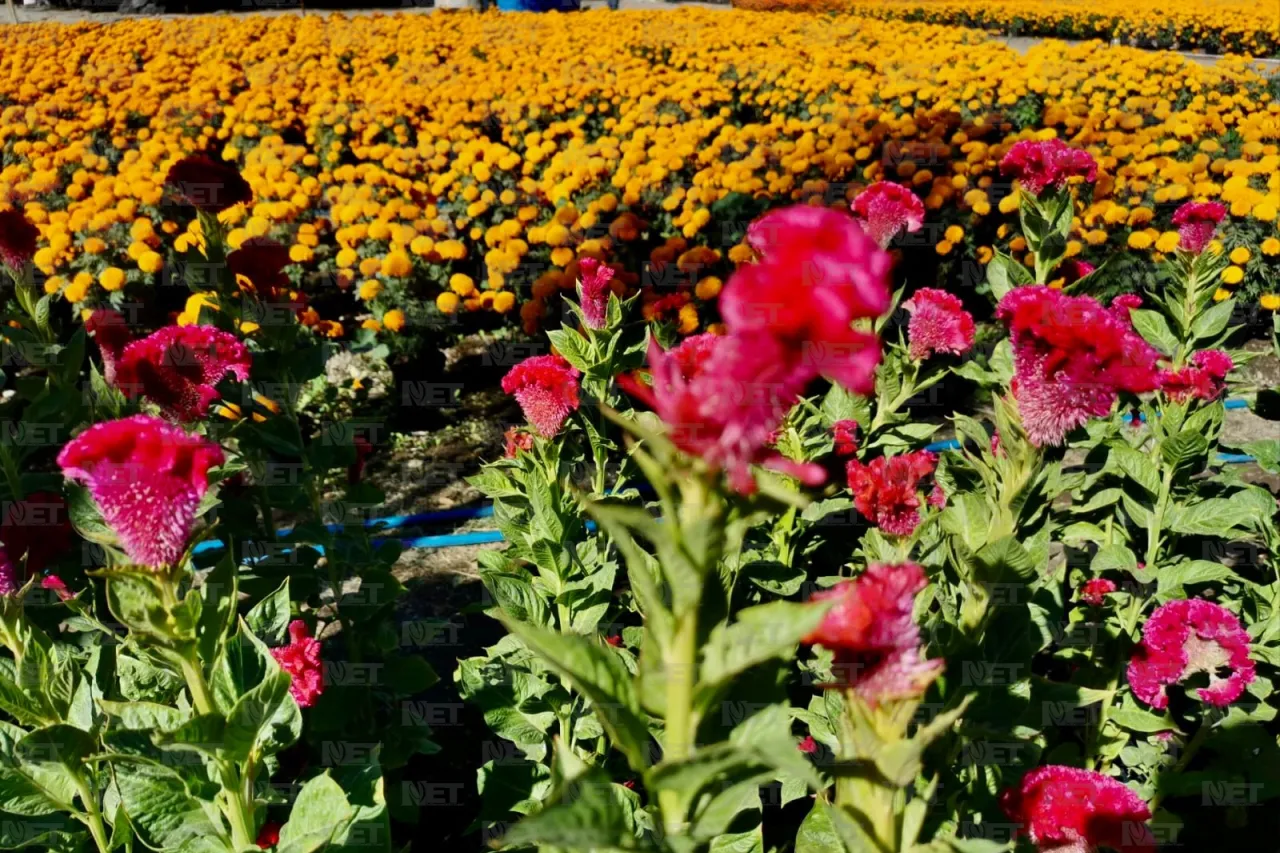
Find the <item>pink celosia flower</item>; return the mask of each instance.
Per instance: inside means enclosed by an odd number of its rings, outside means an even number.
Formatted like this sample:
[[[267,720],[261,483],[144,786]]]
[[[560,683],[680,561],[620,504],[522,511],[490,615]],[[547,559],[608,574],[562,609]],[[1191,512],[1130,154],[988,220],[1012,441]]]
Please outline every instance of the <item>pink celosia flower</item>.
[[[514,426],[508,428],[504,433],[505,447],[504,454],[505,458],[515,458],[519,451],[531,451],[534,445],[534,435],[527,430]]]
[[[1097,165],[1093,157],[1086,151],[1070,147],[1058,138],[1041,141],[1026,140],[1015,143],[1001,161],[1000,168],[1003,174],[1018,180],[1022,188],[1033,195],[1038,196],[1048,188],[1058,191],[1064,188],[1069,178],[1081,177],[1090,182],[1097,179]]]
[[[1094,265],[1086,261],[1076,258],[1072,258],[1065,261],[1061,267],[1066,284],[1071,284],[1093,273],[1097,269]]]
[[[871,185],[856,197],[851,206],[852,211],[875,242],[882,248],[887,247],[892,240],[901,233],[915,233],[922,227],[925,211],[922,201],[908,188],[895,183],[881,181]]]
[[[621,648],[623,645],[623,638],[619,633],[605,636],[605,641],[610,647]]]
[[[1027,835],[1042,853],[1094,853],[1101,845],[1123,853],[1155,853],[1157,843],[1146,823],[1151,817],[1150,807],[1136,793],[1119,781],[1097,772],[1072,767],[1051,765],[1038,768],[1024,776],[1019,786],[1005,791],[1001,797],[1001,805],[1008,816],[1019,824],[1018,833]]]
[[[559,355],[532,356],[518,364],[503,377],[501,385],[504,392],[515,397],[526,417],[540,435],[548,439],[557,435],[570,415],[579,408],[579,380],[580,372]]]
[[[892,457],[879,457],[866,464],[854,459],[848,462],[846,468],[849,488],[853,491],[855,507],[862,516],[885,532],[894,535],[910,535],[921,521],[919,509],[922,504],[920,493],[920,482],[933,473],[938,457],[929,451],[917,451]]]
[[[625,375],[618,378],[620,385],[655,411],[667,426],[667,437],[685,453],[703,458],[713,469],[725,471],[732,487],[743,493],[752,493],[756,487],[749,468],[754,463],[785,472],[809,484],[820,484],[824,477],[821,466],[793,462],[766,450],[771,436],[796,400],[799,392],[794,373],[773,339],[762,335],[752,343],[738,336],[695,335],[665,353],[656,342],[651,342],[648,361],[653,386],[644,385]]]
[[[21,588],[19,577],[20,571],[4,546],[0,544],[0,596],[11,596]]]
[[[262,849],[269,849],[276,846],[279,842],[280,838],[281,823],[269,821],[263,825],[257,837],[255,842],[258,847]]]
[[[1139,393],[1152,390],[1157,386],[1157,352],[1134,331],[1130,323],[1088,296],[1072,297],[1052,288],[1029,286],[1012,289],[999,303],[996,316],[1010,327],[1015,360],[1014,395],[1030,440],[1039,446],[1061,444],[1070,430],[1109,413],[1120,391]]]
[[[323,692],[324,686],[322,661],[320,656],[321,648],[319,641],[313,638],[306,623],[301,620],[293,620],[288,627],[290,641],[287,645],[270,649],[271,653],[283,671],[291,676],[290,693],[301,708],[310,707]]]
[[[56,575],[48,575],[41,579],[41,585],[42,589],[54,591],[60,601],[67,601],[74,598],[75,594],[71,592],[64,581]]]
[[[1171,222],[1178,230],[1180,237],[1180,249],[1198,255],[1206,248],[1213,238],[1216,227],[1227,215],[1228,208],[1220,202],[1186,202],[1175,211]]]
[[[801,752],[808,755],[815,754],[818,750],[818,745],[815,739],[810,735],[806,735],[797,745],[797,749]]]
[[[940,509],[945,507],[947,502],[947,495],[941,483],[935,481],[927,499],[928,506]]]
[[[872,333],[851,328],[853,320],[878,316],[888,309],[890,259],[850,216],[822,207],[796,206],[773,211],[750,224],[747,239],[761,260],[738,267],[720,296],[720,308],[732,336],[752,335],[773,337],[781,362],[796,374],[792,382],[801,386],[820,374],[858,393],[870,393],[874,384],[874,372],[880,357],[879,341]]]
[[[70,441],[59,454],[58,462],[67,478],[86,485],[131,560],[142,567],[167,567],[182,558],[200,500],[209,489],[208,470],[224,462],[221,447],[152,416],[136,415],[128,418],[95,424]]]
[[[1105,600],[1105,596],[1116,591],[1117,587],[1113,581],[1103,578],[1093,578],[1084,583],[1081,588],[1079,596],[1080,600],[1094,607],[1101,607]]]
[[[579,286],[581,305],[586,326],[592,329],[604,329],[607,323],[607,309],[611,283],[615,275],[615,271],[594,258],[586,257],[579,261],[580,278]]]
[[[1144,625],[1143,638],[1128,666],[1128,680],[1135,696],[1156,709],[1165,709],[1168,704],[1167,687],[1197,673],[1208,673],[1210,686],[1196,690],[1199,699],[1222,708],[1241,696],[1247,685],[1255,679],[1255,665],[1249,656],[1249,637],[1237,617],[1220,605],[1200,599],[1173,600],[1158,607]]]
[[[973,347],[975,335],[975,326],[973,318],[964,308],[960,299],[945,291],[929,288],[921,288],[903,306],[911,315],[908,325],[909,356],[914,360],[923,360],[936,353],[963,354]]]
[[[1118,316],[1124,323],[1131,323],[1131,317],[1130,312],[1135,309],[1141,308],[1143,302],[1142,297],[1137,294],[1130,293],[1117,296],[1111,301],[1110,310]]]
[[[1183,403],[1193,398],[1211,402],[1222,395],[1226,389],[1225,377],[1235,365],[1230,356],[1222,350],[1203,350],[1192,354],[1191,363],[1178,370],[1164,370],[1159,373],[1160,390],[1174,402]]]
[[[0,211],[0,263],[14,271],[21,271],[30,263],[36,251],[37,241],[39,237],[39,231],[27,218],[21,210],[11,209]]]
[[[834,451],[837,456],[844,457],[850,457],[856,454],[858,447],[858,434],[859,426],[857,421],[848,419],[835,422],[831,427],[834,443]]]
[[[116,384],[131,398],[143,397],[157,404],[166,417],[184,422],[191,422],[205,416],[211,403],[220,396],[214,386],[228,374],[243,382],[248,378],[252,359],[245,345],[232,334],[207,326],[167,326],[141,340],[134,341],[125,346],[116,364]]]
[[[132,336],[123,315],[111,309],[97,309],[84,322],[85,332],[91,336],[99,348],[104,367],[103,376],[109,385],[115,385],[117,376],[117,364]]]
[[[821,645],[835,652],[833,670],[840,686],[850,686],[869,704],[876,705],[886,700],[919,696],[940,673],[945,662],[922,658],[919,630],[913,619],[914,597],[927,583],[923,570],[913,562],[898,565],[872,564],[859,576],[813,596],[813,600],[835,600],[819,627],[801,642],[811,645]]]

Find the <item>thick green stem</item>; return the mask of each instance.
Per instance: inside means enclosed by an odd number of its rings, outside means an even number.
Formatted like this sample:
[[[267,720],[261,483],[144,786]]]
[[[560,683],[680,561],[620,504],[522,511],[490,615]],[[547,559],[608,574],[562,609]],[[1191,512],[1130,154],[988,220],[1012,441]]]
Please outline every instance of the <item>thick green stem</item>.
[[[1146,565],[1150,571],[1157,566],[1162,536],[1162,530],[1170,499],[1174,471],[1172,466],[1168,466],[1165,471],[1151,522],[1148,528],[1148,541],[1145,558]]]
[[[693,696],[695,679],[697,624],[695,606],[681,616],[665,662],[666,676],[666,715],[663,742],[663,762],[681,761],[690,757],[694,750],[694,731]],[[677,791],[666,790],[659,793],[659,804],[662,812],[664,828],[670,837],[685,834],[686,814],[685,804]]]
[[[1128,642],[1146,603],[1146,599],[1135,592],[1132,597],[1130,606],[1122,623],[1122,632],[1118,638],[1117,659],[1106,689],[1106,696],[1102,701],[1099,713],[1099,720],[1090,743],[1086,760],[1086,769],[1094,770],[1099,762],[1098,754],[1105,728],[1109,721],[1120,682],[1128,656]],[[1103,762],[1104,769],[1110,762]]]
[[[229,762],[218,761],[225,804],[224,811],[231,825],[233,842],[239,847],[252,846],[255,837],[250,802],[246,798],[244,789],[251,786],[251,774],[242,780],[236,767]],[[181,655],[181,668],[197,713],[202,715],[212,713],[216,710],[208,685],[198,661],[193,659],[193,655]]]
[[[86,812],[85,821],[89,828],[98,850],[102,853],[109,853],[110,845],[97,798],[81,772],[74,772],[72,776],[77,792]]]

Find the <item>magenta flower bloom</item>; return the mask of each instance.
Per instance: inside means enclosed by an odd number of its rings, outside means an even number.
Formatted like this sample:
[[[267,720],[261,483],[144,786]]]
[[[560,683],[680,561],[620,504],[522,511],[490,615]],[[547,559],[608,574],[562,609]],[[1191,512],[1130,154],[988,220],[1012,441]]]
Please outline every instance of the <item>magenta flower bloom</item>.
[[[579,408],[579,371],[558,355],[532,356],[518,364],[504,376],[501,385],[504,392],[515,397],[526,417],[538,433],[546,439],[557,435],[570,415]]]
[[[1028,286],[1012,289],[999,303],[996,314],[1011,330],[1015,364],[1013,391],[1028,436],[1035,445],[1060,445],[1070,431],[1094,417],[1107,416],[1121,391],[1140,393],[1157,388],[1157,352],[1133,330],[1131,323],[1087,296],[1073,297],[1043,286]]]
[[[128,418],[95,424],[70,441],[61,451],[57,460],[65,476],[88,487],[108,524],[113,528],[130,559],[140,566],[160,568],[175,564],[183,554],[199,503],[209,488],[208,470],[224,462],[224,452],[215,444],[152,416],[136,415]]]
[[[110,386],[116,384],[117,366],[126,345],[130,342],[132,336],[125,319],[120,313],[110,309],[97,309],[84,322],[86,333],[90,335],[99,348],[103,363],[103,377]]]
[[[1173,600],[1157,608],[1144,624],[1142,641],[1131,660],[1128,669],[1128,681],[1136,697],[1156,709],[1165,709],[1168,704],[1167,687],[1197,673],[1208,673],[1209,686],[1196,691],[1200,699],[1214,706],[1224,707],[1240,697],[1248,684],[1255,680],[1255,665],[1249,655],[1249,638],[1237,617],[1220,605],[1200,599]],[[1224,677],[1219,674],[1225,670],[1230,673]]]
[[[1080,600],[1091,606],[1099,607],[1104,604],[1105,596],[1116,591],[1117,587],[1113,581],[1105,578],[1093,578],[1084,583],[1081,588],[1079,595]]]
[[[922,568],[912,562],[897,565],[873,564],[856,578],[813,596],[814,601],[835,600],[817,629],[801,641],[808,645],[822,645],[834,652],[834,671],[838,681],[834,686],[850,686],[870,705],[877,705],[887,700],[919,696],[942,671],[945,661],[923,659],[919,629],[913,618],[914,596],[928,584]]]
[[[1225,377],[1235,365],[1230,356],[1222,350],[1204,350],[1192,354],[1189,364],[1178,370],[1164,370],[1159,373],[1160,390],[1174,402],[1184,403],[1192,399],[1211,401],[1218,399],[1226,390]]]
[[[776,340],[779,355],[795,374],[795,384],[802,386],[819,374],[858,393],[869,393],[874,385],[874,372],[880,357],[879,341],[872,333],[851,329],[853,320],[878,316],[889,308],[891,260],[850,216],[823,207],[795,206],[770,212],[751,224],[746,238],[761,260],[738,267],[720,296],[720,308],[732,336],[749,335],[768,336]]]
[[[1142,297],[1136,294],[1130,293],[1117,296],[1111,301],[1110,310],[1118,316],[1123,321],[1127,323],[1131,323],[1131,319],[1130,312],[1135,309],[1141,308],[1143,304]]]
[[[834,453],[841,457],[851,457],[856,454],[858,447],[858,433],[859,427],[857,421],[847,419],[835,422],[831,427],[834,444]]]
[[[922,202],[910,189],[899,184],[881,181],[871,185],[856,197],[851,206],[852,212],[875,242],[882,248],[887,247],[895,237],[902,233],[915,233],[922,227],[925,211]]]
[[[283,670],[291,676],[290,693],[301,708],[310,707],[323,692],[324,684],[320,642],[312,637],[306,623],[301,620],[293,620],[288,627],[290,641],[287,645],[270,649],[272,655]]]
[[[1097,772],[1073,767],[1051,765],[1038,768],[1024,776],[1019,786],[1005,791],[1001,796],[1001,806],[1011,820],[1019,823],[1018,834],[1025,834],[1041,853],[1093,853],[1100,847],[1108,847],[1120,853],[1155,853],[1157,846],[1154,836],[1146,823],[1151,817],[1150,807],[1137,794],[1121,782]]]
[[[667,426],[667,437],[684,452],[701,458],[715,470],[724,470],[733,489],[747,495],[757,489],[749,468],[753,463],[781,471],[814,486],[825,479],[821,466],[793,462],[768,450],[773,434],[797,399],[802,386],[796,385],[795,374],[774,338],[758,335],[752,339],[704,334],[690,337],[666,353],[656,342],[651,342],[648,359],[652,385],[644,385],[627,376],[618,377],[620,386],[654,410]]]
[[[862,516],[886,533],[899,536],[910,535],[920,523],[921,482],[933,474],[937,461],[937,454],[922,450],[890,457],[879,457],[866,464],[854,459],[848,461],[846,467],[849,488],[853,492],[855,507]]]
[[[592,329],[604,329],[607,323],[607,309],[609,296],[611,292],[610,284],[615,275],[615,270],[590,257],[579,260],[580,277],[579,284],[580,299],[586,326]]]
[[[921,288],[903,306],[911,315],[908,325],[909,356],[914,360],[923,360],[936,353],[948,353],[959,356],[972,348],[975,336],[975,324],[972,315],[963,309],[962,301],[954,295],[938,289]]]
[[[1087,261],[1076,258],[1072,258],[1065,261],[1062,265],[1062,269],[1065,281],[1068,284],[1074,283],[1096,271],[1096,266]]]
[[[1227,207],[1219,202],[1186,202],[1175,211],[1171,222],[1178,230],[1180,237],[1180,248],[1192,254],[1200,254],[1212,240],[1217,226],[1225,217],[1228,211]]]
[[[1001,173],[1017,180],[1023,189],[1038,197],[1048,188],[1058,191],[1062,190],[1071,177],[1081,177],[1091,183],[1097,178],[1097,163],[1087,151],[1070,147],[1059,139],[1054,138],[1044,141],[1026,140],[1015,143],[1000,162]]]
[[[214,386],[229,373],[241,382],[248,378],[252,359],[245,345],[232,334],[207,326],[167,326],[143,339],[131,342],[122,349],[115,367],[117,385],[131,398],[145,397],[159,406],[166,417],[187,423],[200,419],[208,413],[210,404],[221,397]]]
[[[12,208],[0,212],[0,263],[14,271],[21,271],[30,263],[36,251],[39,232],[35,225],[30,222],[22,211]]]

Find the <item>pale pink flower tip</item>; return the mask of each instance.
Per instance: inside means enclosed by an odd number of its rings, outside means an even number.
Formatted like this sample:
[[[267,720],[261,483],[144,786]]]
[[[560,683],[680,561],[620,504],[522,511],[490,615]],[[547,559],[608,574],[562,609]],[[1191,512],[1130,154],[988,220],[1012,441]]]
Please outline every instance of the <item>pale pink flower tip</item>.
[[[57,460],[65,476],[87,487],[131,560],[141,566],[162,567],[174,564],[183,554],[199,503],[209,487],[208,471],[224,462],[224,453],[216,444],[157,418],[145,415],[136,416],[95,424],[71,440],[61,451]]]
[[[532,356],[513,367],[502,380],[502,391],[515,397],[526,417],[538,433],[546,439],[558,434],[565,422],[579,406],[579,371],[559,355]]]
[[[875,242],[883,248],[901,233],[915,233],[922,227],[925,211],[922,202],[908,187],[884,181],[872,184],[855,198],[851,206],[852,211]]]
[[[960,298],[941,290],[922,287],[902,306],[911,314],[908,326],[909,355],[914,360],[923,360],[936,353],[960,355],[972,348],[975,337],[975,324],[972,315],[965,311]]]
[[[1238,699],[1256,676],[1256,667],[1249,655],[1249,638],[1238,617],[1218,604],[1200,599],[1182,599],[1168,602],[1156,609],[1144,625],[1143,638],[1128,666],[1128,681],[1136,697],[1156,709],[1164,709],[1168,706],[1167,685],[1179,683],[1192,674],[1208,673],[1209,685],[1196,691],[1200,699],[1212,705],[1223,707]]]
[[[1150,808],[1141,797],[1121,782],[1097,772],[1073,767],[1052,765],[1038,768],[1024,776],[1019,786],[1005,791],[1001,796],[1001,806],[1010,819],[1018,823],[1018,834],[1025,834],[1041,853],[1093,853],[1100,847],[1108,847],[1122,853],[1156,853],[1156,840],[1146,823],[1151,817]]]
[[[270,649],[271,653],[283,671],[291,676],[290,692],[300,707],[310,707],[324,690],[320,642],[312,637],[306,623],[301,620],[292,620],[288,629],[290,641],[287,645]]]
[[[607,323],[607,309],[609,296],[611,292],[611,283],[615,275],[614,270],[594,258],[586,257],[579,260],[580,280],[580,297],[585,323],[590,329],[604,329]]]

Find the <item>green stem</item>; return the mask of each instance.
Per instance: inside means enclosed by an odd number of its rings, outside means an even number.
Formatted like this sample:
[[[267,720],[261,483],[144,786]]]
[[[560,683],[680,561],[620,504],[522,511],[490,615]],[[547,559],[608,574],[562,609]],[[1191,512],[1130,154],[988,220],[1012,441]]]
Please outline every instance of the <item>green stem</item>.
[[[1128,656],[1128,643],[1130,639],[1146,603],[1146,599],[1136,593],[1132,597],[1130,607],[1122,622],[1122,632],[1118,638],[1117,659],[1106,689],[1106,695],[1101,704],[1098,724],[1094,732],[1086,760],[1086,769],[1094,770],[1098,763],[1098,752],[1105,728],[1110,718],[1116,695]]]
[[[668,762],[684,760],[692,756],[694,748],[694,730],[693,697],[696,656],[697,608],[696,603],[680,618],[665,661],[667,682],[665,727],[663,738],[663,761]],[[680,792],[672,790],[663,790],[658,794],[665,832],[672,837],[683,835],[686,829],[686,811]]]
[[[1184,771],[1191,760],[1207,740],[1213,724],[1206,718],[1201,724],[1192,738],[1187,744],[1171,772],[1171,775],[1176,776]],[[1163,795],[1162,791],[1157,789],[1149,803],[1150,810],[1153,814],[1159,805]]]
[[[1148,528],[1148,543],[1145,557],[1146,565],[1150,571],[1157,565],[1164,519],[1168,509],[1168,505],[1172,488],[1173,469],[1170,465],[1165,471],[1151,523]]]
[[[98,849],[102,853],[109,853],[110,847],[109,840],[102,817],[98,801],[81,772],[76,771],[71,774],[78,794],[87,812],[85,819]]]

